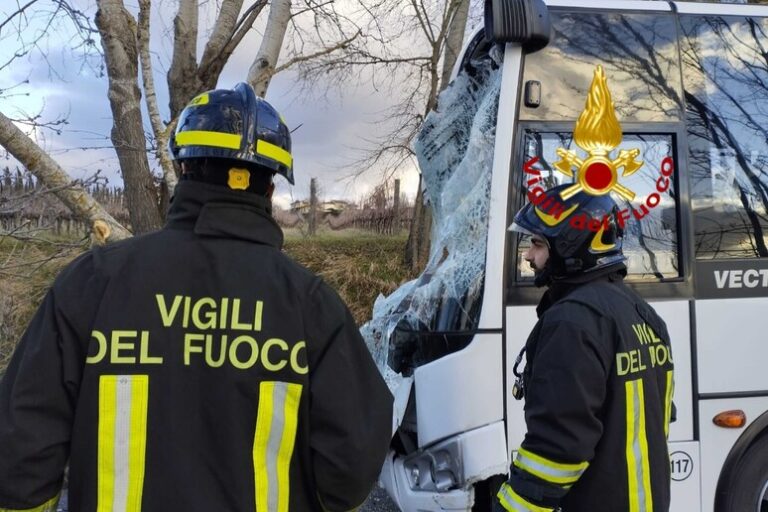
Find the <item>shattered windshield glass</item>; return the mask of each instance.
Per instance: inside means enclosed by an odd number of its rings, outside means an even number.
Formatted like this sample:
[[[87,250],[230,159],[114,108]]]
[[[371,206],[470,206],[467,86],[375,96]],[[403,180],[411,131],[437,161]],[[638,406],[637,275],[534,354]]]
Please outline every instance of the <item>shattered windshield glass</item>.
[[[470,342],[479,317],[484,275],[491,177],[496,121],[501,78],[500,55],[490,59],[487,54],[483,60],[472,62],[439,97],[438,109],[428,115],[414,145],[422,176],[425,198],[431,205],[433,212],[430,256],[426,268],[420,277],[405,284],[387,297],[379,295],[374,306],[372,320],[362,327],[361,331],[379,367],[393,390],[400,378],[399,373],[409,376],[414,367],[463,348]]]

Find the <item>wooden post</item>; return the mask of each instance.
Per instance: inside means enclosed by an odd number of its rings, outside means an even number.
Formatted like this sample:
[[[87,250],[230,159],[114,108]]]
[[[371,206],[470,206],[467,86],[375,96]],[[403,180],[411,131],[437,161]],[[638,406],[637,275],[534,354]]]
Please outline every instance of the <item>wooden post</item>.
[[[313,237],[316,233],[317,215],[317,205],[318,203],[316,178],[312,178],[310,185],[310,200],[309,223],[309,235]]]
[[[394,186],[393,216],[393,233],[397,235],[400,231],[400,179],[395,179]]]

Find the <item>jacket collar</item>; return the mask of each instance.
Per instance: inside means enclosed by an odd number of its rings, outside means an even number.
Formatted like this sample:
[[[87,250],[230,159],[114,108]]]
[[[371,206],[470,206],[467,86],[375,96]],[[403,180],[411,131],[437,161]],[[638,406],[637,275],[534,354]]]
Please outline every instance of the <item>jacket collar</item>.
[[[169,210],[166,228],[192,230],[198,235],[241,239],[272,246],[281,249],[283,242],[283,233],[271,215],[271,203],[267,198],[250,193],[231,191],[223,187],[198,182],[182,181],[176,186]]]
[[[541,317],[545,311],[557,302],[564,298],[577,288],[590,282],[603,281],[615,282],[623,280],[626,275],[626,267],[624,263],[618,263],[591,273],[582,274],[574,277],[563,279],[553,280],[546,291],[542,296],[539,303],[536,308],[537,316]]]

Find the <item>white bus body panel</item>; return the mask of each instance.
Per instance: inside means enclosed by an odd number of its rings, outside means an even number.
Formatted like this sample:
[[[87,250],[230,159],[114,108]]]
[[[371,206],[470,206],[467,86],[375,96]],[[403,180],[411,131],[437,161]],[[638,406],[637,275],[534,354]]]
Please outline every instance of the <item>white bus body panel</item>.
[[[669,450],[672,467],[671,497],[670,512],[696,512],[701,511],[701,490],[699,442],[693,441],[687,442],[673,442],[669,444]]]
[[[417,435],[420,449],[442,439],[486,425],[501,421],[503,417],[503,382],[501,334],[478,334],[466,348],[418,368],[414,372],[416,403],[416,413],[418,420]]]
[[[507,351],[506,356],[507,380],[505,384],[507,388],[507,426],[508,430],[507,439],[510,450],[515,450],[520,446],[526,431],[524,416],[524,401],[514,399],[510,393],[515,377],[512,371],[517,355],[524,346],[529,335],[537,321],[537,314],[534,306],[515,306],[506,308],[506,342]],[[525,360],[519,365],[519,372],[524,368]]]
[[[669,3],[664,1],[632,0],[623,1],[611,0],[544,0],[548,7],[568,7],[573,8],[575,7],[589,9],[605,9],[613,11],[629,10],[636,11],[671,11]]]
[[[755,391],[763,391],[768,389],[768,379],[766,379],[766,358],[759,356],[756,348],[765,347],[768,340],[768,298],[734,298],[723,299],[700,300],[696,302],[696,324],[698,355],[698,379],[699,393],[725,393]]]

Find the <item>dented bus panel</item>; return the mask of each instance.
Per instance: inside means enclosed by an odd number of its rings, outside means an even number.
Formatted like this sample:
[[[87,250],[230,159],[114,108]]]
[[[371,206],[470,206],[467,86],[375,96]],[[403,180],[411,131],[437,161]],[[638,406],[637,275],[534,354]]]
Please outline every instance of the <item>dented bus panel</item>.
[[[628,354],[619,362],[627,372],[653,358],[674,357],[676,418],[669,435],[673,511],[759,511],[768,508],[768,463],[759,463],[768,452],[768,380],[764,377],[768,351],[768,156],[768,63],[764,49],[768,26],[768,6],[650,1],[580,1],[576,7],[566,0],[488,2],[491,17],[523,13],[516,33],[485,15],[496,44],[477,34],[469,41],[454,73],[455,83],[490,96],[473,98],[474,120],[466,121],[469,138],[457,154],[480,145],[476,166],[487,166],[471,183],[462,183],[465,193],[480,182],[488,192],[467,217],[472,237],[482,235],[482,264],[455,289],[439,267],[446,262],[459,267],[462,245],[440,240],[448,249],[428,265],[428,272],[387,304],[378,302],[370,332],[378,335],[379,364],[398,370],[389,379],[396,390],[393,446],[380,480],[400,509],[408,511],[486,511],[524,435],[523,403],[512,398],[514,361],[536,320],[535,307],[542,291],[532,286],[532,273],[522,259],[523,243],[506,229],[535,186],[565,183],[567,169],[589,156],[574,144],[573,126],[582,111],[595,67],[603,66],[623,133],[619,150],[635,159],[616,163],[635,169],[619,180],[627,192],[617,195],[624,212],[628,283],[651,303],[668,325],[673,354]],[[444,150],[451,118],[428,118],[418,154],[428,183],[433,153]],[[730,409],[743,410],[748,422],[738,429],[715,426],[713,416]],[[432,197],[438,204],[438,233],[458,233],[454,208],[439,212],[442,197]],[[443,160],[461,170],[467,164],[459,154]],[[452,177],[443,175],[436,183],[449,195]],[[463,101],[460,92],[452,91],[440,102]],[[485,111],[496,116],[490,130],[482,122]],[[407,316],[408,308],[419,308],[419,316]]]

